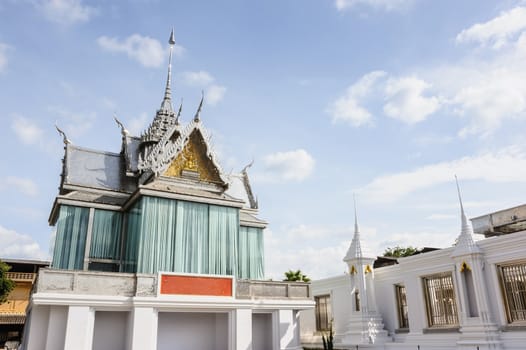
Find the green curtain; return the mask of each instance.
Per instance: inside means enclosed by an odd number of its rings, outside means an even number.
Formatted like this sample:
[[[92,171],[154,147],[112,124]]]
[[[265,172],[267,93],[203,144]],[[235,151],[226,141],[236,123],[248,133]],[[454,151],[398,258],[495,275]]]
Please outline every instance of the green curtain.
[[[119,260],[120,256],[121,230],[122,216],[120,212],[95,209],[94,215],[90,251],[90,258]]]
[[[178,272],[193,273],[208,273],[208,267],[209,263],[208,258],[209,241],[208,230],[208,222],[209,216],[208,209],[208,205],[199,203],[181,201],[177,201],[177,221],[175,239],[175,252],[174,271]]]
[[[238,262],[237,277],[243,279],[264,279],[264,255],[263,230],[260,228],[240,226],[238,236]]]
[[[53,256],[52,267],[59,269],[83,269],[83,263],[85,251],[86,236],[87,232],[89,215],[89,208],[76,207],[67,205],[61,205],[57,222],[56,236]]]
[[[164,198],[150,197],[142,197],[142,214],[140,222],[141,227],[137,265],[137,272],[144,273],[155,273],[159,271],[173,271],[174,257],[174,237],[176,222],[176,211],[177,205],[176,201]]]
[[[264,275],[263,270],[263,248],[262,229],[244,227],[245,233],[241,234],[239,223],[239,209],[191,202],[144,196],[132,206],[126,216],[127,228],[125,242],[125,251],[122,270],[127,272],[150,273],[165,271],[188,273],[234,275],[241,273],[242,278],[262,279]]]
[[[234,208],[210,205],[209,210],[209,229],[208,273],[213,274],[232,275],[236,275],[237,255],[237,238],[239,226],[238,210]]]
[[[142,198],[132,206],[126,214],[126,233],[124,245],[125,249],[124,258],[122,262],[121,270],[124,272],[137,272],[137,260],[140,241],[141,243],[141,230],[142,208]]]

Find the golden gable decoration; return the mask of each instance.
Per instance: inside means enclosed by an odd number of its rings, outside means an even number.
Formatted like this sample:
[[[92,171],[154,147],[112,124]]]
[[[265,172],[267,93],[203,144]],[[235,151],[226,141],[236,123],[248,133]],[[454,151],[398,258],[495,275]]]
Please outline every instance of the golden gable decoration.
[[[222,183],[218,169],[217,169],[207,155],[207,148],[202,136],[196,129],[191,134],[186,144],[183,149],[172,162],[163,175],[169,177],[182,177],[183,171],[194,172],[200,181],[216,183]]]

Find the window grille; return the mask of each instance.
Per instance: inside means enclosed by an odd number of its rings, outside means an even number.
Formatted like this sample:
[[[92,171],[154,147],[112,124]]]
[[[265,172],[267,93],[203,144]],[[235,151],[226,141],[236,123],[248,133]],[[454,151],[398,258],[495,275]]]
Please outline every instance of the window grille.
[[[399,323],[399,329],[405,329],[409,328],[408,315],[408,308],[406,294],[406,289],[404,285],[395,285],[396,294],[397,302],[397,307]]]
[[[329,331],[330,327],[330,323],[332,318],[332,312],[331,308],[330,295],[325,295],[321,296],[316,296],[315,299],[316,328],[317,331]]]
[[[526,262],[524,263],[514,264],[499,266],[501,284],[503,292],[506,310],[509,323],[526,323]]]
[[[445,327],[458,326],[458,313],[451,273],[447,273],[423,277],[427,314],[429,327]]]

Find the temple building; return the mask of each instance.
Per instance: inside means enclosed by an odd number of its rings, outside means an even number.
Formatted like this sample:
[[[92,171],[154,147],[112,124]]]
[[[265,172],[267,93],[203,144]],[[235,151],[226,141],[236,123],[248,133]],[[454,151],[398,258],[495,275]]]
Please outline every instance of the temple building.
[[[76,349],[80,350],[151,349],[237,350],[300,349],[299,310],[313,308],[308,283],[264,281],[263,233],[267,223],[258,217],[258,204],[250,185],[247,167],[238,174],[224,174],[212,149],[209,137],[201,119],[203,97],[189,123],[182,125],[182,106],[173,109],[171,93],[171,64],[174,39],[172,30],[167,80],[162,102],[151,123],[139,136],[131,135],[120,121],[116,120],[121,132],[122,144],[120,153],[91,150],[73,144],[61,130],[65,148],[59,191],[52,208],[48,223],[57,228],[51,267],[40,271],[28,311],[30,315],[22,346],[29,350]]]
[[[526,205],[504,210],[468,220],[463,207],[459,189],[461,230],[454,245],[443,249],[424,249],[413,255],[396,259],[376,258],[362,249],[364,238],[360,236],[357,220],[355,216],[355,232],[345,259],[349,273],[312,282],[312,294],[316,305],[314,310],[301,311],[301,339],[306,349],[321,348],[322,335],[327,335],[333,329],[335,349],[403,350],[525,350],[526,323]],[[474,234],[484,235],[484,239],[474,240]]]
[[[4,276],[16,283],[15,287],[9,294],[5,303],[0,304],[0,349],[7,347],[6,344],[19,344],[22,336],[24,327],[26,320],[26,310],[29,303],[30,295],[39,269],[48,266],[50,262],[38,260],[14,259],[9,258],[5,259],[0,260],[8,265],[10,269]]]

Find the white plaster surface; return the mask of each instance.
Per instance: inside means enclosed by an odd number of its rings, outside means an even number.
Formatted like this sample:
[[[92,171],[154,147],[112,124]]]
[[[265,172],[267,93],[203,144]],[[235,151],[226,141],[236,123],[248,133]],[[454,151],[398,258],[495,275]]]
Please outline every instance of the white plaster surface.
[[[272,349],[273,345],[272,343],[273,339],[272,324],[272,314],[268,313],[254,313],[252,317],[252,350],[267,350]]]
[[[128,319],[130,316],[130,312],[128,312],[97,311],[95,314],[95,323],[93,335],[93,350],[126,350],[126,344]]]
[[[158,322],[157,350],[185,350],[189,349],[196,350],[228,350],[228,313],[197,313],[175,312],[159,312]]]

